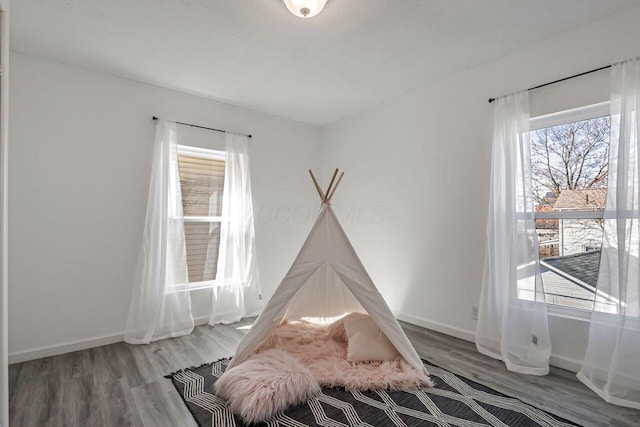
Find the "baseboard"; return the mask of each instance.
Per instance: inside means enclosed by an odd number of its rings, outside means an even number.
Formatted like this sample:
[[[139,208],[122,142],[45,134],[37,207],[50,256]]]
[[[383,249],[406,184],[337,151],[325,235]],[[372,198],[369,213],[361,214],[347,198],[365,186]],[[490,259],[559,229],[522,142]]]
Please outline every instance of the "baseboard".
[[[475,334],[474,332],[455,327],[427,319],[394,311],[396,318],[402,321],[428,329],[471,342],[475,342]],[[549,361],[549,365],[577,373],[580,369],[582,365],[582,361],[580,360],[552,353]]]
[[[103,335],[46,346],[37,347],[9,354],[9,364],[13,364],[73,352],[116,343],[124,341],[124,332]],[[208,323],[209,316],[202,316],[193,319],[195,326],[203,325]]]
[[[124,332],[102,335],[89,338],[45,346],[37,347],[9,354],[9,364],[13,364],[67,353],[122,342],[124,338]]]
[[[393,312],[397,319],[402,321],[428,329],[471,342],[475,342],[475,333],[470,331],[448,325],[438,322],[407,314],[394,311]]]
[[[207,315],[207,316],[194,317],[194,326],[199,326],[203,325],[208,324],[210,318],[211,317]]]
[[[583,362],[580,360],[568,357],[555,354],[552,353],[549,360],[549,364],[552,366],[576,373],[580,371]]]

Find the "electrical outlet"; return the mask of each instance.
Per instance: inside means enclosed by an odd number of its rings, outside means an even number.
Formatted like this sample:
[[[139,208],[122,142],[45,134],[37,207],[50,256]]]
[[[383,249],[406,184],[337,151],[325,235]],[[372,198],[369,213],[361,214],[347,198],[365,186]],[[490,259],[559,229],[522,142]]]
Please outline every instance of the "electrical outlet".
[[[471,308],[471,318],[474,320],[478,320],[479,312],[479,306],[477,305],[472,305]]]

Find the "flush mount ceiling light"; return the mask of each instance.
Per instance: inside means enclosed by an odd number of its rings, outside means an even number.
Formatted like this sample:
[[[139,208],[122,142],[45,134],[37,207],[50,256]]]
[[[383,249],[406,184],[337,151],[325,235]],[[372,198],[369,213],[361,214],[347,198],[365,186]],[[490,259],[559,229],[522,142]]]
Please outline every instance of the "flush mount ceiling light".
[[[301,18],[310,18],[315,16],[321,12],[328,0],[282,0],[290,12],[295,15]]]

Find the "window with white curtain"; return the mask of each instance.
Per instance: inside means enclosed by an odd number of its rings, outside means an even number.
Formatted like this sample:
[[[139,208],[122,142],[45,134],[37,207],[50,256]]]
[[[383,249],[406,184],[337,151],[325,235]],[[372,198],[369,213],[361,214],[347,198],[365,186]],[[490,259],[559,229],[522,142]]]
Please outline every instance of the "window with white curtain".
[[[212,287],[216,282],[222,214],[222,200],[224,187],[225,167],[225,153],[221,151],[178,145],[178,158],[184,220],[185,240],[189,283],[189,287]]]
[[[608,102],[531,119],[530,141],[532,186],[535,203],[535,221],[539,247],[540,265],[546,303],[579,309],[592,310],[596,293],[603,233],[603,218],[606,198],[611,122]],[[615,311],[616,300],[610,298],[610,306],[603,309]]]

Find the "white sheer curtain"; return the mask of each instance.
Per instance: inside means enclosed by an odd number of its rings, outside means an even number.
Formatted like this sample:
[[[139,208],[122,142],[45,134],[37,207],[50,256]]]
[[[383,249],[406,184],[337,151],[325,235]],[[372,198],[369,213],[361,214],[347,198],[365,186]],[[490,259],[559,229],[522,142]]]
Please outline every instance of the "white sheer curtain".
[[[476,334],[476,346],[481,353],[503,360],[509,370],[527,374],[544,375],[548,373],[548,361],[551,350],[545,301],[540,272],[537,239],[534,221],[534,206],[531,182],[529,136],[529,104],[527,91],[499,98],[495,103],[490,202],[488,216],[485,268]]]
[[[175,287],[188,284],[182,202],[178,163],[176,123],[158,120],[153,151],[151,178],[147,206],[145,225],[132,298],[125,330],[125,342],[136,344],[145,344],[155,340],[187,334],[193,330],[194,324],[191,312],[191,304],[189,292],[184,290],[176,292]]]
[[[640,58],[613,65],[612,73],[611,115],[612,119],[607,200],[605,209],[604,232],[596,300],[591,319],[588,347],[583,365],[577,377],[609,403],[640,409],[640,145]],[[618,301],[616,315],[599,311],[600,300],[607,297]]]
[[[262,308],[258,267],[256,257],[255,236],[249,164],[249,137],[226,132],[225,141],[226,161],[222,208],[221,240],[217,268],[217,283],[213,291],[213,308],[208,324],[229,323],[237,321],[244,317],[258,314]]]

